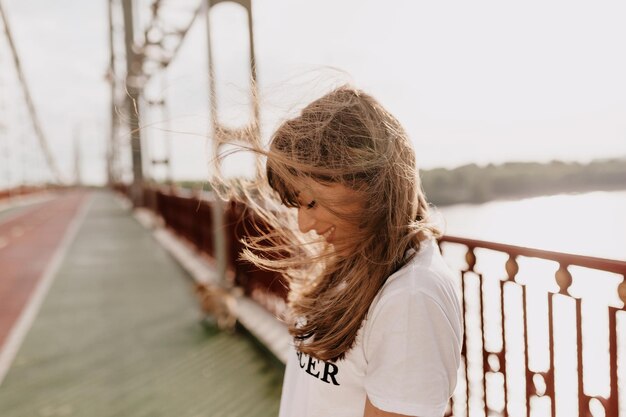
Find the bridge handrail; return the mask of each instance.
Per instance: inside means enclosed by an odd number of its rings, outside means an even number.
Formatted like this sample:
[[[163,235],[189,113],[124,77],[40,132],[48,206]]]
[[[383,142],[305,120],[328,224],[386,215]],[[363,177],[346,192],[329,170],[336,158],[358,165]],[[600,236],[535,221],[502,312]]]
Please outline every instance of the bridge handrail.
[[[595,269],[626,275],[626,261],[579,255],[559,252],[518,246],[481,240],[465,238],[449,235],[445,235],[439,239],[442,242],[446,242],[462,244],[471,249],[478,248],[488,249],[506,253],[512,256],[521,256],[537,258],[554,261],[566,267],[572,265]]]

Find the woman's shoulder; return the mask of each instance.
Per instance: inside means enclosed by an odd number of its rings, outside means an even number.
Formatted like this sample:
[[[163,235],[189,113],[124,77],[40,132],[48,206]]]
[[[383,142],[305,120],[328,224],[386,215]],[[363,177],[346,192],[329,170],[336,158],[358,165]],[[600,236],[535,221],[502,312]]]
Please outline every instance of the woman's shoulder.
[[[395,298],[396,300],[414,297],[426,297],[443,306],[458,302],[458,292],[454,275],[441,256],[436,240],[430,239],[423,241],[418,252],[409,254],[410,260],[401,268],[389,277],[371,304],[368,318],[379,307],[387,303],[389,299]]]
[[[421,243],[419,250],[409,254],[410,258],[408,262],[401,268],[389,277],[379,292],[383,296],[400,291],[422,291],[428,293],[436,292],[444,287],[453,286],[454,280],[452,272],[445,262],[439,250],[438,244],[435,239],[427,239]]]

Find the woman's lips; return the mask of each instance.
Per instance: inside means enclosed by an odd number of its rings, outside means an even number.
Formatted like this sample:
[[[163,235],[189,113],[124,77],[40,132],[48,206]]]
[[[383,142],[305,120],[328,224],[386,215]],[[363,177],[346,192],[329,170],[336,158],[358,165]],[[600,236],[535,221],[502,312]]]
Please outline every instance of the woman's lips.
[[[335,227],[333,226],[330,228],[321,235],[326,241],[330,243],[332,240],[334,236]]]

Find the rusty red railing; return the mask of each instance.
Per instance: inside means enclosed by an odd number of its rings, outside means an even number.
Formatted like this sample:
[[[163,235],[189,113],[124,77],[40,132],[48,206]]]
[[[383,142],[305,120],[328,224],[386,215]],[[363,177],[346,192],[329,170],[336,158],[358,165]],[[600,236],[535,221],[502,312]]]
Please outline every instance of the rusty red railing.
[[[266,307],[273,313],[281,318],[285,312],[285,301],[288,290],[288,286],[282,277],[272,272],[258,269],[251,264],[240,260],[239,255],[242,249],[241,239],[258,232],[263,226],[243,204],[231,202],[225,206],[224,219],[225,235],[226,239],[227,269],[234,280],[235,284],[241,287],[247,295]],[[147,207],[159,214],[164,221],[166,226],[191,243],[202,254],[213,258],[215,253],[214,241],[213,214],[210,201],[199,194],[177,190],[168,190],[146,189],[144,193],[144,199]]]
[[[56,189],[61,188],[59,187],[52,186],[22,186],[6,189],[0,190],[0,200],[7,199],[12,197],[23,196]]]
[[[620,399],[618,367],[618,321],[623,312],[626,299],[626,262],[546,251],[450,236],[444,236],[440,241],[443,251],[450,244],[462,245],[465,249],[466,267],[460,271],[460,290],[463,295],[463,309],[465,320],[464,361],[464,392],[457,391],[455,398],[463,397],[460,406],[454,407],[454,415],[483,415],[520,416],[543,415],[555,417],[560,406],[558,415],[619,417]],[[540,291],[535,300],[543,296],[547,304],[547,344],[549,356],[542,369],[530,366],[529,354],[535,350],[530,342],[531,326],[538,326],[539,319],[530,321],[531,308],[537,308],[530,300],[528,291],[530,283],[519,278],[520,261],[537,258],[554,264],[554,282],[558,288]],[[583,337],[583,304],[586,298],[597,295],[595,290],[573,294],[571,290],[574,280],[569,267],[580,267],[578,273],[584,278],[584,269],[607,273],[605,278],[613,284],[618,299],[617,306],[607,304],[601,307],[608,316],[607,341],[602,338]],[[487,278],[477,268],[476,250],[486,250],[507,255],[502,276],[491,278],[497,290],[487,294]],[[590,394],[585,382],[587,370],[603,365],[609,381],[602,394]],[[556,322],[555,317],[555,305],[558,296],[573,304],[574,313]],[[516,325],[507,309],[514,286],[518,294],[522,317]],[[583,360],[584,349],[591,349],[594,344],[604,345],[608,354],[608,362],[599,357]],[[569,339],[575,342],[565,348],[556,344],[555,340],[567,327],[574,328],[575,337]],[[514,364],[510,343],[515,343],[524,342],[518,348],[522,353]],[[498,304],[499,317],[490,316],[484,307],[489,304]],[[567,361],[559,359],[565,355],[561,350],[575,348],[575,359]],[[491,321],[499,321],[499,331],[490,333],[486,329]],[[510,378],[509,371],[518,367],[517,375],[522,374],[522,380]],[[522,391],[515,402],[509,400],[514,390]],[[477,285],[468,286],[469,279],[477,279]],[[487,387],[489,379],[496,387]],[[543,283],[551,277],[543,275]],[[487,337],[500,340],[488,342]],[[490,396],[501,400],[490,401]],[[470,367],[475,367],[474,377]],[[560,384],[556,383],[560,373]],[[517,332],[517,338],[510,335]]]
[[[621,401],[619,362],[619,330],[626,299],[626,262],[567,254],[444,235],[439,242],[445,258],[455,254],[465,259],[466,266],[459,266],[459,290],[462,297],[465,332],[463,347],[461,378],[447,412],[447,416],[527,416],[604,416],[619,417]],[[274,273],[259,270],[238,259],[242,237],[258,232],[259,223],[243,204],[229,203],[225,208],[225,224],[229,257],[228,267],[235,277],[235,283],[243,288],[246,293],[277,315],[282,314],[288,289],[284,281]],[[190,242],[204,255],[214,255],[211,203],[198,195],[159,190],[147,190],[146,201],[163,219],[167,226]],[[600,303],[592,300],[603,291],[609,293]],[[591,271],[604,277],[586,276]],[[596,310],[586,308],[586,303],[592,303]],[[592,287],[584,289],[585,282],[592,282]]]

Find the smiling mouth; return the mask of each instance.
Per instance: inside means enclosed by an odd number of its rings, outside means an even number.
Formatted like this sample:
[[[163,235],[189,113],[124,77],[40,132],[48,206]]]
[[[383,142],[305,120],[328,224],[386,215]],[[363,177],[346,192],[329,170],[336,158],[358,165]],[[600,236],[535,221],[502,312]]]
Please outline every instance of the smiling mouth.
[[[334,226],[330,228],[325,232],[320,235],[328,242],[329,242],[332,240],[333,234],[335,230],[335,228]]]

